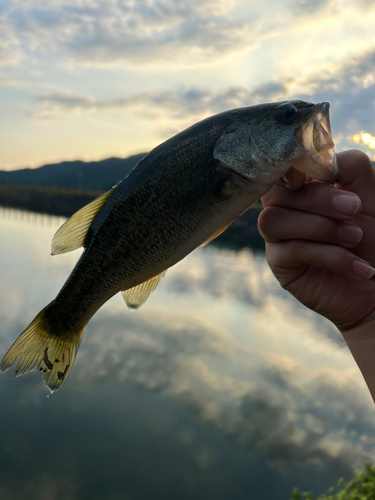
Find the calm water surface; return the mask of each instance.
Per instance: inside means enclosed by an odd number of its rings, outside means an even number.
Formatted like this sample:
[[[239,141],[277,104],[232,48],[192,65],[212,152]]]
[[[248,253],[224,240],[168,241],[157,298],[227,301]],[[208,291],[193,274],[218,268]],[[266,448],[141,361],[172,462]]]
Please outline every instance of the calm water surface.
[[[128,310],[119,294],[100,310],[89,324],[74,367],[62,390],[47,398],[48,391],[37,372],[13,380],[13,369],[0,376],[0,499],[5,500],[19,498],[42,500],[109,500],[178,499],[289,500],[293,486],[320,493],[336,483],[339,476],[347,478],[366,460],[375,461],[375,413],[369,394],[352,359],[335,330],[328,322],[305,309],[279,287],[268,269],[263,252],[249,247],[236,249],[213,244],[196,251],[169,271],[145,306],[135,313]],[[0,353],[1,357],[25,326],[57,293],[79,256],[79,252],[50,257],[50,240],[62,219],[1,209],[0,214]]]

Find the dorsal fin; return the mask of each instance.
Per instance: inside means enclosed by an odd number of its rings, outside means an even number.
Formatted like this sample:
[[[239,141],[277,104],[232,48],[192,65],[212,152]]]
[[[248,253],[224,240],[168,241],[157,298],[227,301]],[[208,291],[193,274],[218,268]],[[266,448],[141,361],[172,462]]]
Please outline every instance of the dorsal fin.
[[[166,270],[160,274],[155,276],[149,280],[129,289],[122,291],[123,297],[128,308],[136,310],[145,303],[149,296],[155,289],[161,279],[166,274]]]
[[[51,251],[52,255],[66,253],[84,246],[84,242],[89,228],[95,217],[99,212],[113,191],[110,190],[97,198],[93,201],[72,215],[57,231],[53,237]]]
[[[201,248],[202,248],[208,244],[217,237],[225,231],[236,219],[236,217],[235,217],[221,227],[216,231],[205,241],[198,247]]]

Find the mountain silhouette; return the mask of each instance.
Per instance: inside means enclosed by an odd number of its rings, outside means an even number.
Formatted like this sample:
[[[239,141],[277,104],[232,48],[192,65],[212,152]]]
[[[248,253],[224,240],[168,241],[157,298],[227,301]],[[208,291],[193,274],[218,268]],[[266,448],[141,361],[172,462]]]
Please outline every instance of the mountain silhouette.
[[[38,168],[33,169],[29,168],[11,171],[0,171],[0,184],[9,184],[57,187],[84,190],[106,191],[125,177],[147,153],[134,155],[124,159],[114,157],[99,161],[83,162],[85,161],[65,161],[60,163],[48,164]]]

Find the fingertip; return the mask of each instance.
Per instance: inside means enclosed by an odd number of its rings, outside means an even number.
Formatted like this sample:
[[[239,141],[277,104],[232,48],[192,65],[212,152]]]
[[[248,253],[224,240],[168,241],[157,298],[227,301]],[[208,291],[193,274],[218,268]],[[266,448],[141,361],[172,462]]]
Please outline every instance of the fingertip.
[[[368,280],[372,278],[375,274],[375,269],[371,266],[365,261],[357,259],[353,262],[353,271],[356,276],[364,280]]]
[[[363,232],[360,227],[356,225],[351,223],[346,222],[338,226],[338,235],[341,241],[345,247],[350,248],[357,246],[363,238]]]
[[[344,192],[340,190],[337,190],[337,194],[335,193],[331,200],[332,200],[332,205],[336,212],[337,212],[341,215],[352,217],[355,217],[360,212],[362,208],[362,204],[361,200],[355,193],[349,192]]]
[[[348,150],[343,152],[337,153],[337,160],[340,173],[340,179],[339,184],[344,185],[348,184],[352,182],[359,177],[359,175],[364,173],[366,175],[369,173],[373,173],[374,169],[371,161],[368,155],[360,150]]]
[[[363,162],[371,164],[371,160],[367,154],[360,150],[352,149],[353,150],[348,150],[340,152],[336,154],[339,165],[340,166],[346,165],[346,163],[360,162],[362,163]]]

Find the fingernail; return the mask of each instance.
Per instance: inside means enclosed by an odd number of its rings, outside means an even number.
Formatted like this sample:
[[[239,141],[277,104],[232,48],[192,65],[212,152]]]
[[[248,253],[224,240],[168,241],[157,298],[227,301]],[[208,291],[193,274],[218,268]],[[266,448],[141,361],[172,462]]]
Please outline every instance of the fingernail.
[[[345,215],[355,215],[359,212],[361,205],[361,201],[359,197],[353,193],[346,193],[348,194],[335,196],[332,201],[333,206],[338,213]]]
[[[353,264],[353,272],[358,276],[364,279],[368,279],[372,278],[375,274],[375,269],[368,264],[364,262],[359,260],[355,260]]]
[[[353,224],[346,223],[341,225],[338,229],[338,235],[342,242],[352,245],[357,245],[361,240],[363,236],[363,232],[361,228]]]

